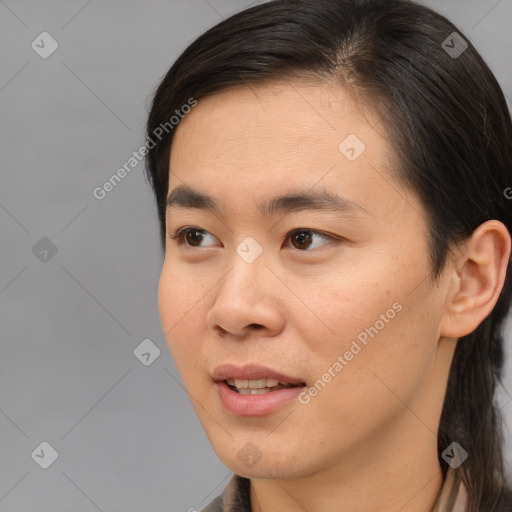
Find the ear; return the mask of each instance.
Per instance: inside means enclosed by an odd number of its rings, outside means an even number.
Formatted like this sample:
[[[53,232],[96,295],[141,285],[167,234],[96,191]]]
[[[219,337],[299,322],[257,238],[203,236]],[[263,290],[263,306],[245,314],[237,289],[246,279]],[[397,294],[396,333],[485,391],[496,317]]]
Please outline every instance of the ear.
[[[504,284],[511,251],[511,239],[510,234],[504,224],[496,220],[489,220],[480,225],[465,242],[459,256],[448,268],[451,285],[445,306],[445,313],[441,322],[440,336],[458,338],[472,333],[492,311],[498,299]]]

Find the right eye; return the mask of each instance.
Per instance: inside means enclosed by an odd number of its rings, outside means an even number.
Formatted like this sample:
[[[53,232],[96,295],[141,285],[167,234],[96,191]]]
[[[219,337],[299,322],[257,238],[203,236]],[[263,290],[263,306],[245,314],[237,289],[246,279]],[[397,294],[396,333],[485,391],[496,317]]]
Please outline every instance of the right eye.
[[[201,243],[205,236],[210,238],[216,240],[215,237],[205,230],[201,229],[197,227],[183,227],[178,229],[175,234],[168,237],[173,240],[177,240],[178,245],[187,245],[193,247],[201,247]]]

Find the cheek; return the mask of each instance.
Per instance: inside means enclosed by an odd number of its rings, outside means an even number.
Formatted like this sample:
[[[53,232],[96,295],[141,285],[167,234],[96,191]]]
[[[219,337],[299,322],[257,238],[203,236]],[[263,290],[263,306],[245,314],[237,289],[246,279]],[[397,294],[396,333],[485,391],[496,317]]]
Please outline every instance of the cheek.
[[[422,340],[415,339],[408,332],[407,312],[405,307],[388,324],[373,337],[369,334],[365,345],[351,335],[342,336],[330,350],[326,349],[321,355],[312,351],[309,360],[314,360],[314,368],[309,394],[309,403],[303,406],[303,429],[310,432],[312,438],[323,439],[336,439],[335,445],[352,446],[357,440],[371,437],[373,432],[383,429],[400,417],[406,417],[427,384],[433,367],[433,355],[415,346]],[[351,325],[350,332],[356,332],[359,326]]]
[[[353,341],[357,341],[362,347],[372,339],[386,332],[402,313],[398,311],[402,307],[397,299],[400,295],[391,286],[390,282],[381,282],[376,279],[371,282],[371,276],[366,272],[364,281],[356,272],[344,276],[340,279],[338,274],[328,275],[320,282],[315,283],[314,291],[308,283],[295,284],[299,296],[307,297],[307,304],[316,316],[312,316],[301,304],[302,310],[301,314],[295,314],[294,322],[300,329],[304,329],[304,339],[313,344],[318,352],[326,355],[341,354],[350,349]],[[314,321],[315,330],[310,322],[306,322],[306,318]]]
[[[177,296],[179,296],[181,285],[176,286],[176,282],[177,276],[170,271],[169,265],[164,262],[158,285],[158,303],[160,318],[165,337],[168,339],[169,335],[172,334],[171,330],[176,321],[175,319],[176,313]]]
[[[434,370],[437,342],[435,328],[435,320],[424,313],[415,302],[407,302],[403,298],[400,302],[401,309],[399,312],[383,309],[384,317],[372,315],[368,317],[365,325],[356,335],[345,338],[343,350],[344,367],[340,374],[341,378],[331,390],[331,400],[339,405],[339,410],[357,411],[358,415],[353,419],[363,425],[376,418],[390,417],[401,413],[421,395]],[[388,323],[380,319],[388,317]]]
[[[158,302],[160,318],[163,332],[170,350],[178,368],[184,364],[188,364],[188,360],[193,359],[193,354],[198,354],[202,337],[199,334],[199,330],[204,329],[205,321],[205,292],[202,287],[194,286],[194,282],[190,282],[190,277],[183,273],[171,271],[170,263],[164,263],[159,281],[158,292]]]
[[[320,321],[316,323],[322,333],[327,332],[327,335],[315,337],[304,321],[298,320],[307,334],[312,371],[311,375],[321,390],[317,394],[324,396],[318,402],[329,408],[336,403],[340,412],[344,405],[353,410],[361,409],[363,403],[372,402],[376,412],[382,403],[389,405],[390,400],[400,404],[398,397],[407,402],[428,379],[428,373],[432,372],[436,353],[439,317],[435,298],[426,286],[419,286],[412,294],[410,283],[416,283],[416,276],[394,276],[381,277],[378,281],[377,275],[386,276],[386,272],[375,274],[373,283],[371,274],[367,272],[364,286],[357,277],[348,277],[341,283],[325,283],[325,287],[319,288],[314,300],[318,307]],[[333,332],[326,331],[325,322]]]
[[[162,269],[159,281],[158,292],[158,301],[160,316],[163,324],[165,323],[168,329],[175,331],[182,329],[182,325],[190,322],[190,318],[196,317],[201,307],[204,307],[204,303],[209,286],[205,279],[194,272],[180,270],[180,266],[175,263],[170,257],[166,257]]]

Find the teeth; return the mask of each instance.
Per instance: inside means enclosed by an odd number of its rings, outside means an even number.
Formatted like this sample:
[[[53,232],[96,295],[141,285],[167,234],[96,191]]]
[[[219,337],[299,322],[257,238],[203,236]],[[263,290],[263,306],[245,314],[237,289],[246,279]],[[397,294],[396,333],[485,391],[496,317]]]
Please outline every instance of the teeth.
[[[228,384],[235,387],[239,390],[249,390],[247,389],[265,391],[265,388],[269,388],[277,386],[280,384],[285,384],[287,383],[282,383],[276,379],[269,379],[263,378],[261,379],[248,380],[236,379],[226,379]],[[251,393],[254,394],[259,394],[257,393]]]
[[[248,387],[251,389],[259,389],[267,387],[266,384],[266,379],[261,379],[257,380],[253,380],[247,381],[248,383]]]
[[[239,394],[248,395],[256,395],[270,393],[270,389],[265,388],[259,389],[245,389],[241,388],[237,390]]]

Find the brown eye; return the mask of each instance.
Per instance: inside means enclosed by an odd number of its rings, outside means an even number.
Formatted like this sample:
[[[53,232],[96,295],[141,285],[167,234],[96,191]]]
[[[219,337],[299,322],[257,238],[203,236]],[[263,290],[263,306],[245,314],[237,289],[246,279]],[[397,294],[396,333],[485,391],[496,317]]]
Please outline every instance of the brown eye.
[[[294,247],[301,250],[306,250],[310,248],[314,243],[314,239],[315,237],[326,240],[327,242],[333,238],[317,231],[306,229],[298,229],[291,233],[289,236],[291,242]],[[313,249],[319,246],[318,242],[313,248]],[[319,245],[325,245],[324,243]]]
[[[205,238],[210,237],[215,241],[215,237],[205,230],[199,228],[193,227],[185,227],[178,230],[174,235],[170,236],[170,239],[177,240],[178,245],[184,245],[192,247],[200,247]]]
[[[202,241],[203,235],[201,230],[194,229],[190,229],[185,232],[184,237],[185,235],[185,239],[189,245],[196,246],[200,245],[201,241]]]
[[[311,233],[307,231],[303,231],[294,234],[291,236],[291,240],[295,247],[299,249],[307,249],[311,244]]]

